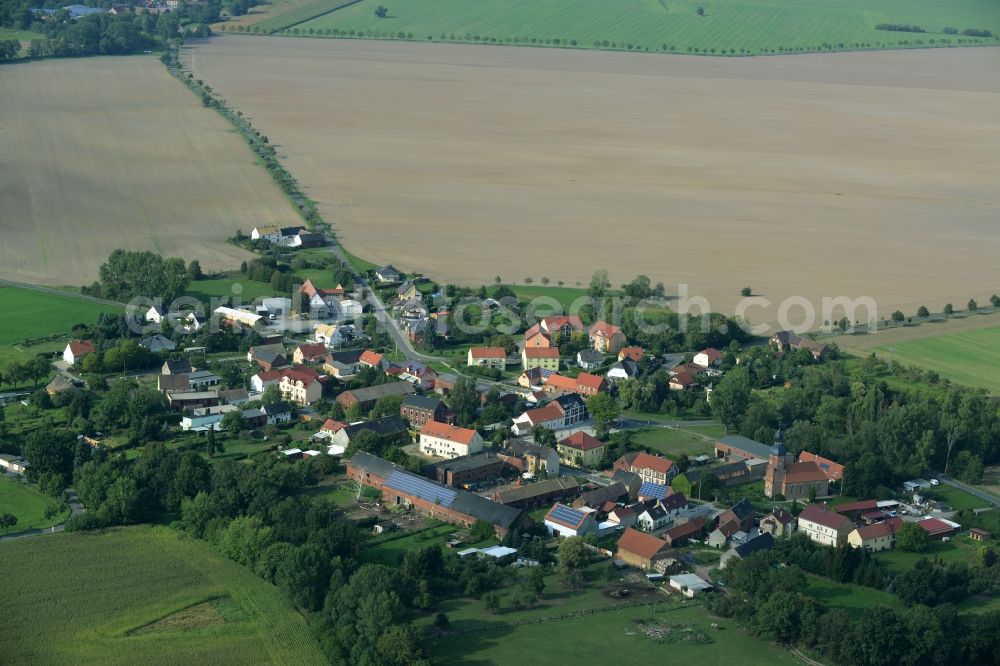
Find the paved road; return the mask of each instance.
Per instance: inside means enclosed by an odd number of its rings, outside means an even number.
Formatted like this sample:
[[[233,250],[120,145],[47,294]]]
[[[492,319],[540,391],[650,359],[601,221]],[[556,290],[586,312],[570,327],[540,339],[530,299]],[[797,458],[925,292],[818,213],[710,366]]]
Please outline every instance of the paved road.
[[[8,536],[0,537],[0,542],[17,540],[61,532],[65,530],[65,523],[64,523],[47,528],[27,531],[14,534]],[[87,510],[80,502],[75,490],[71,488],[67,490],[67,503],[73,516],[83,513]]]
[[[1000,498],[958,481],[953,478],[938,472],[931,472],[944,484],[954,487],[985,501],[989,503],[996,508],[1000,508]]]

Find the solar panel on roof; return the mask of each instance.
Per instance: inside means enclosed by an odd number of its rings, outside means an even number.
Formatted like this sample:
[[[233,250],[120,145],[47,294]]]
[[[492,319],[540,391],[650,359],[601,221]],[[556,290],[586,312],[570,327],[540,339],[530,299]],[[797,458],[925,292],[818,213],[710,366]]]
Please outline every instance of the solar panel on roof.
[[[638,495],[644,497],[652,497],[662,499],[666,497],[666,486],[650,482],[643,482],[641,486]]]
[[[584,516],[582,512],[564,505],[559,505],[553,509],[549,515],[551,519],[571,525],[576,525],[580,523]]]
[[[440,486],[422,478],[398,471],[394,471],[389,477],[385,484],[389,487],[442,506],[449,509],[457,495],[457,491],[449,488]]]

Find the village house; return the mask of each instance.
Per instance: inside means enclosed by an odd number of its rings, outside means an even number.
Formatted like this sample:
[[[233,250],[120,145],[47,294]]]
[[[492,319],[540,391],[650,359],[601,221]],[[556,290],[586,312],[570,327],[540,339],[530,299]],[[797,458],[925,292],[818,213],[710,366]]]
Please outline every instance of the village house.
[[[23,458],[10,454],[0,454],[0,468],[4,469],[13,474],[21,475],[25,474],[30,466],[29,462]]]
[[[628,501],[633,503],[637,499],[639,490],[642,488],[643,482],[640,476],[628,470],[618,469],[613,469],[611,479],[611,483],[621,483],[628,490]]]
[[[592,349],[586,349],[578,352],[576,359],[577,365],[584,370],[589,370],[598,368],[604,363],[604,355]]]
[[[786,510],[780,507],[761,519],[759,526],[761,531],[769,533],[773,536],[778,537],[787,537],[794,533],[796,528],[797,522],[795,517]]]
[[[496,453],[519,472],[535,475],[546,474],[551,477],[558,477],[560,472],[560,463],[558,453],[552,448],[517,439],[509,439],[503,448]]]
[[[400,272],[390,264],[375,270],[374,275],[376,280],[383,283],[396,282],[400,280],[401,276]]]
[[[864,548],[871,551],[889,550],[894,547],[895,535],[902,523],[902,518],[896,517],[874,524],[861,526],[851,531],[847,538],[847,543],[854,548]]]
[[[63,392],[77,389],[73,382],[58,374],[46,385],[45,390],[50,397]]]
[[[363,432],[372,433],[381,444],[402,444],[410,442],[410,436],[405,424],[399,416],[392,415],[369,421],[361,421],[350,424],[337,430],[330,439],[331,444],[342,446],[346,450],[356,436]]]
[[[599,486],[583,493],[573,502],[573,508],[583,508],[588,507],[596,509],[609,502],[614,504],[627,499],[627,489],[623,484],[617,483],[613,483],[606,486]]]
[[[326,374],[341,379],[347,379],[352,377],[358,373],[361,367],[360,358],[363,352],[360,350],[330,351],[323,357],[323,369]]]
[[[397,299],[401,301],[407,301],[421,298],[421,294],[414,280],[407,280],[396,289]]]
[[[346,391],[336,396],[336,401],[342,405],[345,410],[357,405],[358,409],[363,413],[369,411],[380,398],[397,395],[404,396],[415,392],[413,386],[406,382],[395,381],[384,384]]]
[[[794,462],[795,458],[794,454],[789,453],[782,443],[778,440],[769,453],[767,470],[765,476],[764,493],[769,499],[781,495],[787,500],[808,499],[827,496],[829,492],[829,479],[827,473],[814,462]]]
[[[194,409],[204,407],[216,406],[220,403],[216,391],[187,391],[175,392],[169,391],[164,394],[171,409],[175,411],[181,411],[187,409]]]
[[[639,510],[643,508],[642,505],[617,505],[608,513],[607,522],[617,525],[619,529],[624,529],[629,528],[636,524],[638,518]]]
[[[275,425],[291,421],[292,417],[292,406],[287,402],[281,401],[268,405],[264,405],[262,408],[266,416],[266,421],[267,425]]]
[[[698,536],[703,532],[706,525],[706,521],[704,517],[697,517],[685,522],[676,524],[665,533],[663,539],[672,547],[677,547]]]
[[[383,354],[370,350],[365,350],[361,355],[359,359],[360,365],[367,367],[382,368],[384,359]]]
[[[476,453],[483,449],[483,438],[474,430],[435,421],[426,421],[419,435],[419,451],[427,455],[451,459]]]
[[[502,371],[506,371],[506,362],[507,356],[505,348],[501,347],[472,347],[468,350],[467,357],[467,366],[472,367],[485,367],[494,368]]]
[[[718,516],[718,524],[721,526],[731,522],[735,523],[739,531],[750,532],[754,526],[756,512],[752,504],[748,499],[744,498]]]
[[[311,368],[304,366],[295,366],[281,371],[281,378],[278,385],[283,398],[299,405],[308,405],[321,399],[323,391],[321,379],[318,372]]]
[[[544,406],[526,411],[514,419],[511,429],[514,434],[519,436],[529,434],[537,425],[556,431],[568,428],[586,419],[586,405],[580,396],[576,394],[560,395]]]
[[[603,457],[605,449],[605,443],[583,431],[578,431],[558,442],[557,449],[562,463],[578,467],[594,467],[598,465]]]
[[[540,328],[549,335],[554,343],[558,345],[561,340],[583,336],[585,329],[582,319],[578,316],[572,315],[554,315],[541,318],[539,324]]]
[[[643,452],[633,452],[620,457],[613,465],[613,469],[631,471],[636,474],[645,482],[650,482],[666,486],[678,474],[678,470],[671,460]]]
[[[180,428],[184,431],[205,431],[210,429],[218,431],[220,428],[219,424],[226,413],[238,411],[237,407],[230,405],[220,405],[193,409],[190,413],[184,415],[180,421]]]
[[[636,377],[638,373],[638,368],[637,363],[628,358],[625,358],[611,365],[606,374],[607,380],[615,382]]]
[[[239,405],[241,406],[247,404],[250,400],[249,392],[245,389],[240,388],[238,389],[222,390],[217,393],[222,404]]]
[[[645,510],[639,514],[636,525],[641,529],[648,532],[652,532],[661,529],[670,523],[672,519],[666,511],[657,501],[647,506]]]
[[[554,347],[530,347],[526,346],[522,351],[522,369],[527,370],[534,368],[541,368],[555,371],[559,369],[559,362],[560,358],[558,348]]]
[[[524,337],[524,343],[523,348],[549,348],[554,346],[551,336],[547,332],[543,330],[540,324],[536,324],[526,330]]]
[[[680,391],[689,389],[693,387],[697,384],[697,380],[689,373],[684,371],[671,375],[668,381],[668,389],[676,391]]]
[[[729,549],[720,559],[720,568],[725,568],[730,562],[744,559],[754,553],[772,549],[775,543],[774,538],[770,533],[765,532],[757,535]]]
[[[722,352],[714,348],[710,347],[695,354],[692,360],[694,364],[706,369],[718,366],[721,362],[724,356]]]
[[[512,529],[530,524],[530,520],[520,510],[493,502],[481,496],[420,477],[376,456],[358,451],[347,464],[347,476],[357,482],[380,491],[386,504],[409,507],[438,520],[470,527],[480,520],[490,524],[499,538],[503,538]]]
[[[810,504],[798,515],[798,529],[809,537],[814,542],[829,546],[836,546],[845,542],[850,532],[854,530],[854,526],[848,518],[830,509],[824,504]]]
[[[549,506],[556,502],[576,497],[580,491],[579,485],[575,477],[556,477],[532,483],[508,486],[494,490],[492,496],[492,500],[499,503],[525,510],[529,510],[544,506]]]
[[[810,352],[814,359],[820,359],[827,353],[828,347],[824,344],[808,338],[795,334],[794,332],[785,330],[775,333],[769,340],[769,344],[774,347],[779,351],[805,349]]]
[[[635,363],[639,363],[644,356],[644,350],[642,347],[634,346],[630,346],[626,347],[623,347],[619,352],[617,356],[618,361],[630,360]]]
[[[247,362],[256,363],[262,370],[267,371],[287,366],[288,363],[283,345],[279,343],[274,344],[258,345],[250,348],[247,353]]]
[[[254,393],[262,393],[269,386],[279,384],[282,376],[280,371],[272,370],[273,371],[259,372],[252,376],[250,381],[251,389]]]
[[[589,339],[591,348],[598,352],[609,354],[617,354],[627,341],[620,327],[608,323],[604,321],[597,321],[591,327],[589,333]]]
[[[560,503],[555,503],[544,518],[544,525],[550,536],[566,537],[577,536],[584,536],[591,533],[596,533],[598,529],[594,511],[576,509]]]
[[[507,466],[503,459],[492,452],[481,452],[471,455],[447,460],[434,464],[431,468],[434,478],[439,482],[452,487],[465,487],[485,481],[491,481],[502,477],[503,473]]]
[[[400,407],[400,416],[408,421],[411,428],[418,431],[422,429],[427,422],[431,421],[446,422],[447,407],[441,400],[428,396],[411,394],[403,397]]]
[[[75,365],[81,361],[86,355],[95,353],[95,347],[92,340],[75,340],[69,342],[64,349],[62,356],[63,360],[70,366]]]
[[[632,528],[627,528],[616,543],[615,557],[628,565],[636,567],[646,571],[653,570],[657,561],[666,557],[669,546],[664,540]]]
[[[195,371],[188,359],[176,358],[173,359],[167,359],[163,364],[161,368],[161,373],[164,375],[187,375]]]
[[[294,350],[292,357],[293,363],[297,365],[323,362],[327,355],[329,355],[325,344],[315,343],[317,344],[306,344],[300,345]]]
[[[143,339],[139,341],[139,346],[143,347],[151,352],[156,353],[167,352],[175,350],[177,346],[173,341],[158,333]]]

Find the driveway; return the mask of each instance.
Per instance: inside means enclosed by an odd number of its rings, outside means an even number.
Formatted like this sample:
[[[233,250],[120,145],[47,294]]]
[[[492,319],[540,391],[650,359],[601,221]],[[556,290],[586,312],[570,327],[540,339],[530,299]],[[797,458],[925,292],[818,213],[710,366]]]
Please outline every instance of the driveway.
[[[0,542],[22,539],[61,532],[65,530],[65,523],[46,528],[27,531],[0,537]],[[71,517],[86,512],[85,508],[80,501],[75,490],[70,487],[67,491],[67,503],[71,512]]]

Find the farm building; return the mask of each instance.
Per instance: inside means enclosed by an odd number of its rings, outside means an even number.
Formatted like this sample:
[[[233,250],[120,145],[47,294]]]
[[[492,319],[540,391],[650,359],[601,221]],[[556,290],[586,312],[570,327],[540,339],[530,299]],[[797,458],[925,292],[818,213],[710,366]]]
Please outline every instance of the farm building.
[[[545,516],[544,522],[546,529],[550,535],[563,537],[578,536],[584,536],[591,533],[596,533],[598,529],[595,512],[575,508],[556,502]]]
[[[653,569],[657,560],[663,558],[669,549],[668,543],[659,538],[632,528],[627,528],[617,542],[615,557],[626,564],[645,570]]]
[[[576,479],[572,477],[556,477],[538,482],[499,488],[493,492],[492,497],[493,501],[525,510],[550,505],[554,502],[576,497],[579,493],[579,485]]]

